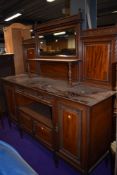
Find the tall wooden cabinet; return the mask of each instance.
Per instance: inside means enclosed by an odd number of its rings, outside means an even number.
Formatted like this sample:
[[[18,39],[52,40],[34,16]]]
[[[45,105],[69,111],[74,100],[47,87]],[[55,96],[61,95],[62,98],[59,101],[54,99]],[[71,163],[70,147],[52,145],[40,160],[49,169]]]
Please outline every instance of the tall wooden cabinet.
[[[111,141],[112,127],[113,103],[113,97],[115,93],[112,89],[114,89],[115,79],[115,70],[112,66],[116,60],[116,35],[117,31],[116,28],[110,28],[82,31],[80,27],[81,17],[76,15],[77,16],[67,17],[65,19],[55,20],[39,26],[35,29],[37,39],[36,37],[35,43],[33,40],[29,41],[28,40],[23,42],[24,52],[24,60],[26,64],[26,73],[15,76],[3,78],[8,104],[11,97],[7,95],[8,89],[10,90],[8,86],[13,87],[12,96],[12,100],[15,105],[15,109],[17,121],[20,131],[26,131],[48,148],[54,152],[55,157],[61,157],[75,167],[83,174],[89,174],[97,164],[99,162],[107,155]],[[13,111],[12,107],[9,104],[9,114]]]
[[[18,74],[24,73],[24,66],[23,57],[22,42],[24,39],[28,39],[31,38],[31,31],[30,33],[31,26],[27,25],[24,25],[20,23],[14,23],[10,25],[3,28],[4,33],[5,45],[5,51],[6,53],[10,53],[14,54],[14,59],[15,73]]]

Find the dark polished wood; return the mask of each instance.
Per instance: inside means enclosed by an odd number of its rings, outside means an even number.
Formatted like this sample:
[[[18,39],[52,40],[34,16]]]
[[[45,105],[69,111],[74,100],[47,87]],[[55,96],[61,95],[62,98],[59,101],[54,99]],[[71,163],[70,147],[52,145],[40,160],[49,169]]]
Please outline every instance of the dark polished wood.
[[[0,57],[0,111],[1,115],[5,112],[7,112],[6,101],[4,99],[4,91],[2,86],[2,82],[1,78],[4,77],[11,75],[14,75],[15,74],[14,59],[14,55],[12,54],[1,54]]]
[[[112,63],[112,75],[110,76],[114,77],[112,79],[112,89],[116,91],[117,91],[117,62],[113,62],[115,63]]]
[[[69,86],[67,82],[59,80],[55,80],[42,77],[32,74],[30,78],[28,74],[23,74],[25,75],[20,75],[9,77],[3,79],[5,89],[7,94],[8,89],[12,88],[12,96],[7,96],[7,101],[11,100],[16,103],[9,105],[9,110],[10,116],[15,113],[17,119],[17,123],[20,130],[25,131],[29,133],[37,139],[47,147],[55,152],[59,156],[63,158],[72,165],[83,173],[87,173],[91,171],[96,165],[99,161],[103,159],[109,149],[109,145],[111,141],[112,113],[112,108],[113,98],[114,92],[104,89],[93,86],[88,86],[84,83],[73,86]]]
[[[24,46],[24,60],[26,64],[26,68],[27,74],[23,74],[4,78],[3,80],[7,98],[10,116],[14,115],[17,119],[17,123],[19,127],[20,131],[25,131],[31,134],[35,138],[37,139],[48,148],[54,151],[54,156],[57,163],[57,157],[61,157],[72,165],[85,175],[90,173],[107,154],[111,143],[113,107],[113,101],[115,93],[112,89],[115,89],[115,72],[116,70],[112,64],[116,62],[117,56],[117,27],[104,28],[82,31],[80,27],[81,19],[78,15],[59,20],[55,20],[39,26],[35,29],[36,35],[35,33],[36,39],[31,41],[24,41],[23,48]],[[72,56],[65,55],[63,56],[43,56],[39,55],[40,48],[38,36],[43,34],[60,31],[64,29],[69,29],[74,27],[76,34],[76,55]],[[9,104],[12,99],[12,105]],[[8,95],[10,93],[13,95]]]
[[[89,153],[90,161],[89,166],[99,158],[101,154],[105,152],[104,150],[108,150],[108,149],[110,145],[111,136],[112,126],[112,115],[113,111],[112,110],[112,106],[113,104],[112,99],[107,99],[109,100],[103,101],[104,102],[97,104],[99,105],[94,106],[91,112],[92,118],[91,116],[90,125],[90,144],[89,149],[90,149]],[[100,145],[100,142],[103,142],[107,144],[104,144]],[[95,119],[94,119],[93,115],[94,116],[95,114]],[[102,118],[104,119],[102,122]],[[103,126],[107,125],[106,126],[106,127]],[[103,113],[102,111],[103,109]]]
[[[19,126],[21,130],[24,130],[31,134],[33,133],[32,119],[29,115],[26,115],[28,114],[20,110],[18,112]]]
[[[35,126],[35,137],[43,142],[47,145],[51,147],[52,147],[53,141],[53,136],[52,129],[46,126],[41,123],[36,121],[35,124],[34,128]]]
[[[14,93],[14,87],[10,85],[7,85],[4,87],[6,98],[8,110],[9,115],[10,113],[10,119],[16,121],[17,121],[16,112],[15,98]]]
[[[87,80],[98,80],[106,82],[110,81],[109,80],[109,75],[108,75],[110,67],[109,66],[109,62],[110,62],[109,58],[110,48],[110,43],[108,43],[108,42],[104,44],[102,43],[103,44],[96,42],[98,43],[93,44],[89,43],[85,44],[85,46],[84,50],[85,50],[84,54],[85,60],[84,65],[85,73],[84,77],[85,76]]]
[[[76,27],[76,24],[77,26],[78,24],[77,28],[78,26],[79,28],[79,24],[82,22],[82,18],[80,13],[77,15],[69,16],[64,18],[58,19],[53,20],[42,24],[37,26],[36,25],[35,31],[39,33],[40,34],[47,33],[45,32],[57,31],[67,28],[69,28]]]
[[[28,64],[30,72],[39,74],[40,75],[46,77],[55,78],[69,81],[71,85],[73,80],[74,81],[76,82],[79,81],[79,66],[80,62],[72,63],[72,66],[70,66],[71,64],[66,61],[66,62],[63,60],[76,60],[80,59],[79,57],[80,53],[79,48],[79,41],[80,37],[79,36],[80,30],[80,26],[82,19],[80,14],[69,17],[67,17],[57,20],[59,19],[55,20],[45,23],[47,24],[42,24],[38,26],[36,26],[35,31],[34,29],[36,38],[32,40],[32,45],[30,39],[28,45],[28,40],[23,42],[24,54],[24,58],[26,61],[26,66],[24,67],[27,67],[27,63]],[[38,37],[47,33],[56,32],[63,30],[67,30],[65,29],[74,29],[75,43],[75,50],[76,54],[74,55],[68,55],[64,54],[60,55],[48,55],[44,56],[40,55],[40,51],[41,47],[40,45],[40,41]],[[59,43],[59,46],[57,46],[58,48],[60,47],[64,49],[66,48],[66,42],[65,38],[63,42],[62,40],[60,44],[59,42],[55,43],[54,41],[51,42],[53,47],[57,44]],[[52,62],[48,61],[44,62],[38,60],[32,59],[34,58],[38,59],[37,58],[45,60],[48,59],[48,60],[52,59],[53,60]],[[57,61],[59,59],[60,61],[56,63],[56,59]],[[35,41],[35,45],[34,43]],[[55,63],[54,61],[55,59]]]
[[[23,53],[24,59],[25,71],[29,72],[27,71],[29,71],[33,73],[36,73],[36,62],[34,61],[28,61],[28,59],[32,59],[36,57],[36,48],[35,39],[26,39],[28,40],[24,40],[23,43]]]
[[[83,80],[90,83],[94,83],[98,85],[102,85],[107,87],[113,89],[115,82],[115,78],[116,72],[113,65],[116,61],[117,63],[117,41],[116,37],[117,33],[117,27],[115,26],[113,27],[108,27],[104,28],[92,29],[84,31],[81,32],[82,49],[83,67]]]
[[[57,105],[59,105],[58,109],[59,117],[59,125],[58,127],[60,128],[59,133],[59,139],[60,143],[59,148],[59,153],[68,157],[72,160],[72,159],[75,160],[75,158],[77,162],[79,162],[81,157],[81,130],[82,126],[81,125],[82,115],[82,111],[78,108],[79,109],[74,108],[73,104],[71,104],[71,105],[67,103],[65,105],[62,101]]]

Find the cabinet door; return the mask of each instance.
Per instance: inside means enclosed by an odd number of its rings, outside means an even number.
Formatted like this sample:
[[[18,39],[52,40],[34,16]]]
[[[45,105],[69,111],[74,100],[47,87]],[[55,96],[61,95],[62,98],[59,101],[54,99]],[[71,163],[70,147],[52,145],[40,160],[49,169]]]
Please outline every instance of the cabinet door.
[[[35,127],[34,131],[35,129],[35,137],[47,145],[47,146],[52,147],[53,139],[52,133],[52,129],[48,127],[47,127],[43,124],[39,122],[37,122],[35,121],[34,129]]]
[[[5,92],[7,104],[9,114],[11,119],[17,121],[16,112],[15,98],[14,91],[14,87],[13,87],[9,85],[4,85]]]
[[[63,106],[62,104],[59,109],[59,137],[60,143],[59,148],[59,152],[64,155],[70,158],[71,159],[75,159],[79,160],[80,158],[80,154],[81,136],[81,111],[76,109],[73,109],[68,106]]]
[[[94,42],[84,43],[84,67],[85,73],[84,77],[86,80],[90,80],[108,82],[110,81],[109,72],[110,67],[109,67],[111,55],[110,56],[111,47],[111,43],[107,41],[101,42],[100,43],[96,41]]]

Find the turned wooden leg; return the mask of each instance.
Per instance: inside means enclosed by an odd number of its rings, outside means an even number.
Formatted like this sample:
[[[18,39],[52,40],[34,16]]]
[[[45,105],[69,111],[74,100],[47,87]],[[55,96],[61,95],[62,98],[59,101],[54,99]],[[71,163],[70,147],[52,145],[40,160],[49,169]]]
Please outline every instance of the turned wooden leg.
[[[110,161],[111,171],[111,175],[114,175],[115,163],[115,155],[112,151],[111,149],[110,152]]]
[[[55,153],[57,152],[53,152],[53,157],[56,169],[57,167],[58,169],[59,163],[59,158],[57,154]]]

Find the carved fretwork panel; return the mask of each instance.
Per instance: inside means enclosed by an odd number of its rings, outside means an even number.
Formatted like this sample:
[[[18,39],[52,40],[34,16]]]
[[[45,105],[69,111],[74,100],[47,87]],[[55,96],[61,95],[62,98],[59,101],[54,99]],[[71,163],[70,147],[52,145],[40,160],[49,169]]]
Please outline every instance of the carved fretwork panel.
[[[87,80],[97,80],[101,81],[108,82],[110,78],[109,76],[109,72],[110,56],[110,48],[111,50],[110,42],[100,43],[97,42],[93,43],[85,43],[84,48],[84,78]]]

